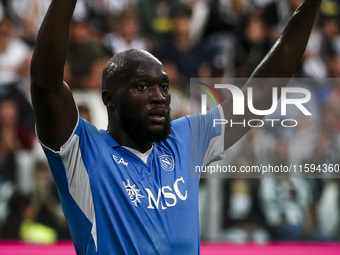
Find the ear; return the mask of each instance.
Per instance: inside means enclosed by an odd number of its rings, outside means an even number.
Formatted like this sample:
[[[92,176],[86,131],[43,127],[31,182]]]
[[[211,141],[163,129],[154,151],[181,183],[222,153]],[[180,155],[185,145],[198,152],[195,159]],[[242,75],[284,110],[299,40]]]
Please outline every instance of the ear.
[[[114,108],[115,106],[114,94],[112,90],[103,90],[102,93],[102,100],[105,106],[109,108]]]

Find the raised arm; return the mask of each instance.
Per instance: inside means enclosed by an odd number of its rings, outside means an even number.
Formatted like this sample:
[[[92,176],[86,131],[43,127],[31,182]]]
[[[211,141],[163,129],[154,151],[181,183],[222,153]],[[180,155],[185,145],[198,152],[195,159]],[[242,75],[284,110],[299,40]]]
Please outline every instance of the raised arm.
[[[67,85],[63,83],[64,66],[68,50],[69,38],[69,29],[74,9],[77,1],[75,0],[52,0],[49,8],[41,26],[38,36],[31,64],[31,94],[36,121],[37,132],[40,139],[45,145],[57,151],[67,141],[76,125],[77,119],[77,111],[73,97],[71,92]]]
[[[259,83],[257,78],[288,78],[292,77],[298,66],[302,58],[316,17],[320,4],[322,0],[304,0],[295,12],[289,21],[286,27],[277,41],[270,51],[256,69],[246,84],[242,89],[244,94],[244,98],[247,98],[247,87],[253,87],[253,104],[256,109],[262,110],[269,109],[272,103],[272,89],[274,86],[279,88],[287,85],[289,79],[269,79],[265,82]],[[264,117],[252,114],[245,105],[245,115],[233,116],[232,101],[232,97],[223,102],[223,108],[226,120],[231,119],[236,122],[240,122],[244,120],[257,119]],[[246,127],[241,129],[239,125],[236,127],[226,127],[226,133],[225,148],[227,149],[244,135],[250,128]]]

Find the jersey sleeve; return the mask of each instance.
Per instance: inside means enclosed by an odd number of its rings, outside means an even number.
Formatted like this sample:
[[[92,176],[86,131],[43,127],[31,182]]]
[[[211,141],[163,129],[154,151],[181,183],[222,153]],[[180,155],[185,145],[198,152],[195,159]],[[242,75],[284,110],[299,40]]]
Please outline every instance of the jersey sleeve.
[[[207,165],[213,161],[217,160],[225,151],[224,146],[224,140],[225,126],[223,125],[215,124],[215,120],[220,120],[224,118],[223,108],[219,105],[211,110],[205,115],[200,114],[192,115],[190,117],[190,152],[192,161],[197,164],[203,159],[203,163],[200,165]]]
[[[79,117],[75,128],[71,135],[64,145],[63,144],[58,152],[46,146],[40,142],[42,146],[59,191],[63,194],[69,193],[70,191],[78,188],[78,186],[84,185],[84,181],[88,178],[88,172],[94,169],[94,165],[103,146],[98,130],[92,125],[85,120]]]
[[[207,115],[198,114],[185,117],[173,121],[172,126],[172,134],[179,140],[188,144],[190,151],[190,159],[192,166],[201,166],[206,165],[213,161],[218,159],[224,152],[224,125],[218,125],[214,126],[214,119],[224,119],[222,107],[218,106],[207,112]]]
[[[63,208],[64,213],[68,222],[70,231],[73,238],[77,253],[82,254],[90,247],[96,246],[97,242],[97,232],[93,198],[89,175],[92,171],[96,171],[96,165],[102,152],[104,142],[101,138],[97,129],[84,119],[78,117],[78,121],[73,132],[65,144],[61,147],[59,151],[55,151],[42,144],[43,149],[47,158],[51,171],[58,189]],[[88,244],[91,237],[93,241],[89,247]]]

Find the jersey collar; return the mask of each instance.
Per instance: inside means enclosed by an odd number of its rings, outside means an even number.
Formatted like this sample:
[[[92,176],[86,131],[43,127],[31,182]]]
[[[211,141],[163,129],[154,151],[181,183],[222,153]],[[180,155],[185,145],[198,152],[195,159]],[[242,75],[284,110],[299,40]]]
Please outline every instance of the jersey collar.
[[[109,134],[104,130],[100,130],[99,132],[101,136],[104,140],[111,148],[115,148],[120,147],[120,144],[117,143],[114,139],[115,138],[112,138],[110,134]]]

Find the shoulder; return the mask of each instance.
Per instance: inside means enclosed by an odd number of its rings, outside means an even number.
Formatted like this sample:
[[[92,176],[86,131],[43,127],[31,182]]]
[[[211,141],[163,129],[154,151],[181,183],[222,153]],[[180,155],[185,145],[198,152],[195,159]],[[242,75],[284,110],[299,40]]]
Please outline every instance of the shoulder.
[[[65,143],[61,147],[59,151],[55,151],[50,148],[46,146],[41,142],[40,142],[45,150],[45,152],[51,155],[58,155],[63,156],[67,155],[76,149],[82,151],[97,150],[93,148],[101,147],[102,141],[103,140],[100,135],[98,129],[87,121],[79,117],[76,125],[73,132]]]
[[[80,117],[79,120],[78,126],[77,127],[75,133],[81,135],[84,133],[91,134],[98,136],[99,135],[99,131],[98,130],[94,125],[90,123],[86,120]]]
[[[185,116],[172,121],[171,124],[171,132],[170,137],[174,138],[177,137],[185,136],[190,134],[190,118],[189,116]]]
[[[171,122],[171,136],[181,136],[190,135],[190,132],[193,132],[211,129],[214,125],[214,120],[220,120],[224,118],[224,115],[222,107],[218,106],[207,112],[207,114],[195,114],[179,118]],[[219,134],[221,132],[221,128],[218,126],[214,128]]]

